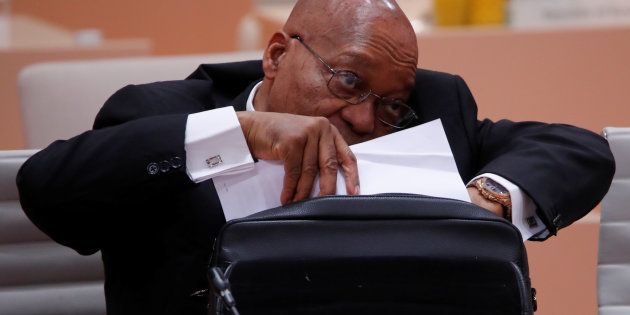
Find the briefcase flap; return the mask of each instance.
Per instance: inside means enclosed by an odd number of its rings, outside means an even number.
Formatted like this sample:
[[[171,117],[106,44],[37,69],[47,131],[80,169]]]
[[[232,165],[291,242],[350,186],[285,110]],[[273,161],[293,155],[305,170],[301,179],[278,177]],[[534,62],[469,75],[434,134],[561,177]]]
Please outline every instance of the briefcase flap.
[[[326,259],[332,257],[344,259],[358,258],[363,259],[386,257],[417,257],[464,260],[480,260],[514,262],[527,273],[526,257],[520,233],[512,224],[488,211],[469,203],[457,200],[405,194],[385,194],[369,196],[331,196],[318,198],[268,210],[241,219],[229,221],[221,231],[216,243],[214,264],[221,266],[242,261],[256,261]]]
[[[477,220],[506,221],[488,211],[473,204],[459,200],[412,194],[389,193],[384,194],[357,196],[327,196],[315,198],[263,211],[233,222],[247,221],[306,219],[322,220],[333,219],[337,220],[342,219],[412,219],[416,218],[433,219],[455,218]]]

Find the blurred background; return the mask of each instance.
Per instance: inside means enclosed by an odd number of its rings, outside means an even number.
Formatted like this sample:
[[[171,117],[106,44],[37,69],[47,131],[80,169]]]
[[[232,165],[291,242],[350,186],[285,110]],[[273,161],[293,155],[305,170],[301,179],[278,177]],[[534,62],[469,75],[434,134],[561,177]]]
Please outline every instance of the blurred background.
[[[421,67],[460,74],[468,83],[479,105],[479,116],[495,119],[532,120],[574,124],[600,134],[604,126],[630,126],[630,0],[398,0],[418,34]],[[32,65],[44,62],[181,55],[205,55],[242,51],[255,52],[264,48],[272,33],[281,28],[295,1],[289,0],[89,0],[0,0],[0,150],[39,148],[27,141],[19,82],[20,72]],[[596,274],[599,210],[595,209],[589,216],[545,243],[528,243],[533,284],[539,291],[539,314],[597,314]],[[101,104],[85,104],[96,108]],[[193,66],[183,73],[193,72]],[[70,89],[59,93],[73,93]],[[90,80],[99,81],[96,75]]]

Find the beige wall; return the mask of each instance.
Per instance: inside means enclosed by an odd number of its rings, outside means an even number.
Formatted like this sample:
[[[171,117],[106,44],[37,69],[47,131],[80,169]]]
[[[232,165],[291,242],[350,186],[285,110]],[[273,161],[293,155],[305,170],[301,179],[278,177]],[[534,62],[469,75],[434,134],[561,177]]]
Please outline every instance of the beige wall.
[[[151,53],[160,55],[169,54],[188,54],[235,50],[237,45],[236,35],[237,27],[242,17],[251,10],[251,0],[230,1],[216,0],[188,0],[184,1],[170,0],[88,0],[12,0],[12,15],[33,18],[39,27],[45,27],[46,22],[56,33],[62,33],[63,40],[53,40],[53,45],[46,35],[30,34],[21,29],[23,25],[14,26],[13,31],[30,38],[20,38],[21,42],[28,41],[27,47],[0,49],[0,131],[0,149],[19,149],[25,147],[19,106],[16,76],[23,67],[31,63],[59,60],[133,56]],[[109,42],[124,41],[130,38],[144,39],[151,45],[118,45],[107,44],[99,48],[79,48],[72,46],[72,33],[85,28],[96,28],[102,30],[104,36]],[[38,44],[38,40],[48,41]]]
[[[573,124],[600,133],[604,126],[630,126],[630,26],[622,27],[544,31],[524,31],[518,32],[488,29],[438,32],[419,36],[420,66],[460,74],[467,81],[479,105],[479,116],[496,119],[505,118],[516,120],[535,120]]]
[[[599,232],[599,211],[594,211],[581,220],[567,228],[559,231],[558,235],[543,242],[526,242],[532,285],[537,291],[539,309],[536,315],[597,315],[597,281],[596,274]]]
[[[12,13],[34,16],[68,29],[73,30],[88,28],[97,28],[102,30],[107,39],[128,38],[148,38],[153,42],[155,54],[181,54],[204,53],[216,51],[230,51],[236,48],[235,32],[242,16],[251,10],[252,2],[248,0],[157,0],[13,0],[12,5]]]

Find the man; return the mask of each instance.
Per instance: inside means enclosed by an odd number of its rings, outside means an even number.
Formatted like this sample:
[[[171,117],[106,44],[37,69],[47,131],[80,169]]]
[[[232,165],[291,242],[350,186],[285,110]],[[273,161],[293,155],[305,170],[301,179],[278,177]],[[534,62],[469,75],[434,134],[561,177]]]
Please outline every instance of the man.
[[[533,207],[544,234],[552,234],[586,214],[607,192],[615,166],[605,140],[594,134],[571,126],[528,123],[477,121],[475,102],[461,77],[416,68],[418,56],[416,38],[409,22],[394,1],[386,0],[299,0],[283,29],[272,36],[261,61],[202,66],[186,80],[125,87],[111,97],[97,116],[93,130],[68,140],[55,142],[26,162],[17,178],[22,204],[32,221],[55,240],[87,255],[101,250],[105,268],[107,305],[109,314],[204,314],[205,299],[196,299],[190,294],[207,287],[205,276],[212,240],[225,220],[210,178],[249,166],[254,158],[283,161],[285,168],[284,189],[279,197],[284,204],[308,197],[315,177],[319,175],[322,194],[334,194],[337,171],[341,169],[350,194],[360,194],[359,174],[349,144],[369,140],[401,128],[441,118],[463,180],[473,185],[468,189],[474,202],[501,216]],[[510,199],[494,198],[474,177],[492,178],[508,187]]]

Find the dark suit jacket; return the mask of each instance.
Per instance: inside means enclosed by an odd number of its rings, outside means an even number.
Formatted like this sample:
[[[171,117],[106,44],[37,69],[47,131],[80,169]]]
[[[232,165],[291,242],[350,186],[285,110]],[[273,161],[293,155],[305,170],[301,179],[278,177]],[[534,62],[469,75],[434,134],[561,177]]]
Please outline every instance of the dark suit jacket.
[[[205,300],[191,297],[191,293],[206,287],[205,273],[213,238],[225,220],[211,181],[195,184],[185,174],[184,134],[188,114],[224,106],[232,106],[242,111],[254,82],[263,77],[260,60],[232,64],[202,65],[186,80],[125,87],[111,96],[97,116],[93,129],[68,140],[57,141],[25,162],[17,178],[23,208],[36,225],[57,241],[87,255],[101,250],[105,267],[107,307],[110,314],[204,314]],[[614,162],[606,141],[597,135],[571,126],[531,122],[517,123],[506,120],[495,122],[477,120],[477,107],[464,81],[459,76],[418,69],[415,89],[409,102],[417,111],[423,123],[441,117],[463,181],[467,181],[477,174],[491,172],[502,176],[520,186],[535,202],[540,216],[552,233],[583,216],[598,203],[607,191],[614,172]],[[147,168],[154,162],[161,167],[156,175]]]

